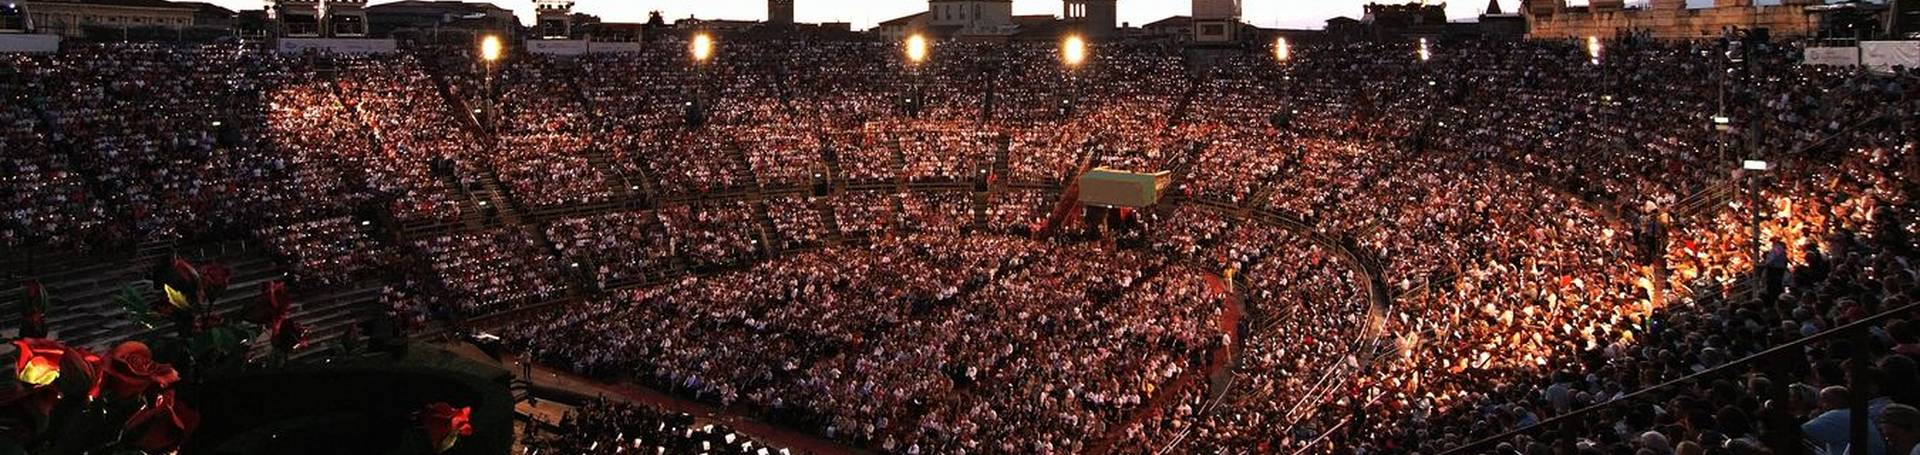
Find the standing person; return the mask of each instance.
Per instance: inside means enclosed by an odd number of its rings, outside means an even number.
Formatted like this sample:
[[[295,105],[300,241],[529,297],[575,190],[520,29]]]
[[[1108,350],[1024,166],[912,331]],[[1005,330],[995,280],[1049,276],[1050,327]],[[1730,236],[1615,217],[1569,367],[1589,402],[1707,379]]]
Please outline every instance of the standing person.
[[[1789,261],[1786,244],[1776,238],[1772,243],[1763,261],[1765,285],[1765,300],[1769,303],[1774,302],[1784,291],[1786,277],[1789,266]]]

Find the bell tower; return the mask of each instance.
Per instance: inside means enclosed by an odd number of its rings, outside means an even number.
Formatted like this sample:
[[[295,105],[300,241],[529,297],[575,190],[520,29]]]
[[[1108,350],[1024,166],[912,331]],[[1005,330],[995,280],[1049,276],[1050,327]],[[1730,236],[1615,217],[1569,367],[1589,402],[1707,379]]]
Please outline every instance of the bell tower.
[[[1113,35],[1116,28],[1117,18],[1117,0],[1063,0],[1063,17],[1069,22],[1076,23],[1081,33],[1090,38],[1103,38]]]
[[[782,26],[795,24],[795,0],[768,0],[768,23],[772,25],[777,25]]]
[[[1192,0],[1193,34],[1192,43],[1207,45],[1228,44],[1238,42],[1241,37],[1241,26],[1242,4],[1241,0]]]

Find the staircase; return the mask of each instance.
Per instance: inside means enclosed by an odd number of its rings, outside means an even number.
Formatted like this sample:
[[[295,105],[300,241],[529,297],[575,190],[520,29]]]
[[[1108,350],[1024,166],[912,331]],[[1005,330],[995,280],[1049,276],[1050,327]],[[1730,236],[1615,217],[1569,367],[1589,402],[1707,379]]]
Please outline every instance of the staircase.
[[[991,171],[1003,184],[1011,176],[1010,163],[1010,150],[1012,138],[1008,135],[1004,133],[997,136],[996,145]]]
[[[885,143],[889,150],[896,181],[896,192],[900,193],[904,193],[908,191],[908,185],[910,180],[907,174],[908,163],[898,139]]]
[[[759,237],[761,244],[771,257],[777,251],[785,251],[790,246],[786,244],[785,236],[781,235],[775,224],[771,221],[770,210],[767,204],[763,199],[756,198],[750,202],[751,215],[754,219],[753,223],[759,231]]]
[[[266,255],[245,242],[226,243],[179,249],[168,243],[143,243],[132,257],[87,261],[57,272],[37,276],[53,300],[48,310],[48,324],[52,337],[70,345],[104,349],[120,341],[135,339],[159,330],[170,330],[171,326],[163,322],[160,327],[146,327],[132,321],[117,298],[130,288],[142,303],[157,304],[165,299],[148,278],[153,267],[176,254],[196,264],[217,263],[233,269],[234,274],[227,291],[211,305],[230,320],[241,318],[246,307],[256,301],[266,282],[284,279],[286,272]],[[291,317],[311,328],[309,341],[339,335],[349,325],[364,319],[369,303],[378,301],[378,292],[367,291],[368,285],[292,290],[296,308]],[[18,297],[0,302],[0,325],[10,334],[17,334],[20,315]],[[0,295],[17,296],[24,292],[20,282],[11,282]]]
[[[991,209],[989,198],[990,192],[983,191],[970,193],[974,203],[971,209],[972,218],[972,225],[978,229],[985,229],[989,224],[988,213]]]
[[[837,247],[845,244],[846,240],[841,230],[836,211],[833,209],[832,198],[828,197],[810,198],[812,207],[821,214],[822,225],[826,232],[826,241],[829,246]]]
[[[491,207],[499,217],[495,225],[516,226],[522,224],[521,210],[497,175],[497,171],[490,166],[485,166],[477,177],[478,188],[469,188],[471,198],[480,206],[482,210]]]
[[[731,141],[727,141],[725,148],[731,165],[731,172],[737,182],[744,182],[747,192],[752,195],[754,199],[759,199],[763,186],[752,166],[751,162],[744,149]]]
[[[1079,202],[1080,182],[1077,177],[1069,181],[1059,200],[1055,205],[1044,225],[1037,236],[1042,239],[1051,238],[1061,230],[1072,224],[1077,217],[1073,216],[1076,209],[1081,207]],[[1079,175],[1088,171],[1092,164],[1092,153],[1082,153],[1080,162],[1074,175]]]

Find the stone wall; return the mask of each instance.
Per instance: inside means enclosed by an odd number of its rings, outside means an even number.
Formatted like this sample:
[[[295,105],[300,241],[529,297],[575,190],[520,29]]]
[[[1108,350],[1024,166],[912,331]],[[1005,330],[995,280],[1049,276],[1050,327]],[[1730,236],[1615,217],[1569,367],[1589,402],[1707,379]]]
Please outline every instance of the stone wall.
[[[1658,39],[1703,39],[1719,37],[1726,27],[1768,28],[1773,37],[1794,37],[1814,34],[1818,25],[1817,17],[1804,13],[1804,4],[1761,6],[1723,6],[1700,9],[1640,9],[1600,12],[1566,11],[1550,15],[1530,15],[1530,37],[1538,39],[1583,38],[1589,36],[1610,37],[1627,30],[1649,32]]]
[[[194,26],[194,10],[190,8],[126,6],[62,2],[28,2],[26,6],[36,28],[42,32],[74,37],[83,36],[85,27],[95,27],[111,29],[123,29],[156,27],[172,29],[184,29]]]

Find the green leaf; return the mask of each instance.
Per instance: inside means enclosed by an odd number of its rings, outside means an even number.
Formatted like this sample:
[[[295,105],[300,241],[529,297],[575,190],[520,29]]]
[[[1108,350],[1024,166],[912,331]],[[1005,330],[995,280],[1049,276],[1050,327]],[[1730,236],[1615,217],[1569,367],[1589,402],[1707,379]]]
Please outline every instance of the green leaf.
[[[129,284],[116,294],[115,299],[125,311],[131,321],[147,329],[152,329],[158,326],[160,319],[158,315],[147,302],[135,285]]]

